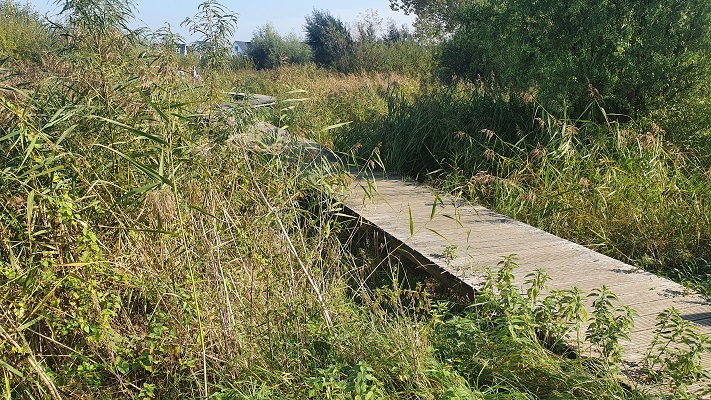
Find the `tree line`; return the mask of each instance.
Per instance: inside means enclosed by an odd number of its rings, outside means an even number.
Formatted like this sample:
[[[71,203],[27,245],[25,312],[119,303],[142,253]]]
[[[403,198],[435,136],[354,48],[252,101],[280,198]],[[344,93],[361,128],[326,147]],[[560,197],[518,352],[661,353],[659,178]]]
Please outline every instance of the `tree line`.
[[[257,69],[277,68],[287,64],[302,64],[313,62],[319,67],[335,69],[342,72],[376,71],[380,72],[391,71],[406,73],[421,73],[431,66],[431,49],[417,41],[413,33],[405,26],[397,26],[394,21],[384,22],[375,11],[369,11],[364,14],[362,20],[358,21],[350,28],[344,22],[327,11],[314,9],[311,14],[306,16],[304,28],[306,40],[302,40],[294,33],[284,36],[280,35],[272,24],[268,23],[257,29],[251,42],[252,46],[248,54]]]
[[[633,118],[662,110],[699,109],[711,76],[711,3],[701,0],[664,0],[653,2],[634,0],[577,0],[566,2],[556,0],[391,0],[391,9],[417,15],[414,32],[393,22],[386,23],[372,10],[350,26],[324,10],[315,10],[304,18],[305,41],[294,34],[283,36],[269,22],[254,32],[249,56],[256,69],[277,68],[286,64],[313,64],[346,73],[365,71],[393,71],[413,75],[435,75],[443,84],[457,81],[486,82],[487,87],[534,99],[553,112],[581,115],[591,110]],[[59,47],[52,40],[68,45],[86,44],[94,47],[103,45],[99,38],[110,37],[107,28],[125,27],[132,11],[130,2],[116,2],[96,8],[92,2],[67,2],[58,17],[65,18],[64,24],[45,21],[30,7],[6,1],[0,4],[0,57],[39,62],[43,51]],[[237,22],[237,14],[228,10],[215,0],[207,0],[200,5],[196,15],[183,21],[183,25],[207,43],[200,51],[203,67],[227,67],[236,63],[228,51]],[[169,49],[184,40],[167,26],[147,35],[137,31],[126,37],[138,39],[142,36]],[[696,118],[701,128],[708,119]]]

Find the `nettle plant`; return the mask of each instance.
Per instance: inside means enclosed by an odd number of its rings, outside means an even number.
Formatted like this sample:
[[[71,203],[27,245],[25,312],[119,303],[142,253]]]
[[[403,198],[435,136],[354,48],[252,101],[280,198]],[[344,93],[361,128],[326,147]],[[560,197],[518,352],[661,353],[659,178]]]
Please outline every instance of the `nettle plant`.
[[[522,340],[534,339],[542,341],[546,346],[555,350],[568,349],[570,345],[576,345],[579,350],[583,348],[585,338],[602,357],[605,361],[613,364],[621,361],[622,348],[619,341],[627,338],[634,324],[635,310],[627,306],[620,305],[617,296],[604,286],[594,289],[587,296],[578,288],[548,291],[545,283],[551,278],[541,269],[526,276],[525,284],[527,288],[524,293],[514,283],[514,270],[518,267],[513,256],[509,256],[499,263],[498,273],[494,274],[490,271],[485,285],[478,294],[474,306],[478,315],[496,326],[504,325],[512,338]],[[645,363],[650,379],[664,381],[675,387],[685,387],[705,378],[711,378],[711,374],[703,370],[700,363],[701,355],[711,350],[711,339],[699,334],[692,323],[681,318],[677,310],[671,309],[659,314],[655,339],[647,352]],[[592,309],[589,315],[584,306],[586,297],[592,299]],[[588,327],[582,331],[588,321]]]
[[[593,297],[592,321],[585,332],[581,332],[584,324],[590,320],[584,305],[584,293],[577,288],[553,291],[549,296],[540,296],[547,291],[546,282],[551,278],[541,269],[526,276],[525,283],[528,287],[524,295],[514,283],[514,269],[518,267],[511,255],[500,263],[497,275],[493,282],[486,285],[484,295],[494,301],[503,314],[511,332],[525,332],[529,335],[541,339],[550,346],[559,347],[569,341],[569,336],[574,336],[577,348],[583,348],[583,336],[597,348],[606,361],[615,362],[620,360],[621,349],[619,341],[626,338],[633,325],[634,310],[624,306],[616,306],[617,297],[604,286],[595,290],[587,297]]]
[[[595,289],[587,296],[593,299],[593,304],[592,321],[586,332],[586,337],[590,342],[598,347],[605,359],[617,362],[621,361],[621,357],[622,349],[620,343],[620,339],[629,339],[628,335],[634,325],[633,317],[638,314],[628,306],[621,306],[617,307],[614,303],[618,302],[617,296],[604,286]]]
[[[592,345],[591,352],[595,349],[609,366],[614,366],[621,361],[622,351],[621,340],[628,339],[637,313],[631,308],[620,304],[617,296],[604,286],[594,289],[586,296],[592,300],[592,310],[589,315],[584,306],[585,293],[577,288],[566,290],[553,290],[546,296],[540,296],[547,291],[546,282],[551,278],[541,269],[526,276],[525,283],[528,287],[524,294],[513,283],[516,264],[513,257],[509,256],[499,263],[499,269],[495,277],[491,272],[485,286],[478,295],[479,300],[475,303],[480,315],[493,321],[497,324],[504,323],[512,338],[541,340],[545,346],[559,352],[569,351],[572,344],[579,349],[584,349],[583,337]],[[701,364],[702,355],[711,351],[711,338],[701,334],[692,322],[683,319],[677,310],[673,308],[658,314],[654,340],[645,354],[644,369],[647,381],[666,384],[672,394],[686,396],[690,386],[711,380],[711,372],[705,370]],[[583,327],[588,322],[588,326],[583,333]]]
[[[703,369],[700,362],[702,354],[711,352],[711,338],[699,333],[693,323],[682,318],[677,309],[671,308],[658,315],[654,338],[645,356],[644,367],[649,380],[653,382],[660,382],[666,384],[672,393],[683,396],[687,395],[687,390],[689,386],[702,380],[711,380],[711,372]],[[711,391],[711,385],[706,389]]]

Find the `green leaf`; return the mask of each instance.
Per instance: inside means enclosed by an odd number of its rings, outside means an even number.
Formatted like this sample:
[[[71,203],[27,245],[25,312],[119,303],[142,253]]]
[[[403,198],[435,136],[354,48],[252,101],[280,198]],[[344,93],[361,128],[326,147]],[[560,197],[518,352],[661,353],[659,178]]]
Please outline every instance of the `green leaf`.
[[[97,146],[104,148],[113,152],[134,166],[147,175],[154,178],[158,179],[162,182],[171,187],[174,188],[173,182],[168,178],[162,175],[156,171],[144,165],[137,161],[133,158],[111,147],[100,144],[94,144]]]
[[[145,132],[141,131],[141,130],[111,119],[99,116],[93,116],[91,117],[100,120],[125,129],[138,135],[153,141],[165,145],[169,144],[163,139]]]
[[[409,225],[410,235],[413,236],[414,234],[414,223],[413,221],[411,208],[408,205],[409,221]]]
[[[35,191],[32,189],[28,195],[27,201],[26,218],[26,223],[28,236],[32,237],[32,223],[34,207],[34,199]]]
[[[326,131],[334,129],[351,124],[354,121],[346,121],[348,122],[344,122],[336,124],[330,125],[322,129],[322,131]]]
[[[4,361],[0,359],[0,366],[5,368],[6,369],[10,372],[19,377],[22,378],[24,377],[23,373],[12,366],[8,364]],[[7,380],[6,382],[6,388],[7,386]]]

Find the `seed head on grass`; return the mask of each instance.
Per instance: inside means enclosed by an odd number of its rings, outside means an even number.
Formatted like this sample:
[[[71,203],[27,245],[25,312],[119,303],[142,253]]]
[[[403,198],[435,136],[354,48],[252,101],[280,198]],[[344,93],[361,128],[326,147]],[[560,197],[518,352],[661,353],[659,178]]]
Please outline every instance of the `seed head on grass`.
[[[490,161],[494,159],[496,155],[495,151],[492,149],[486,149],[483,153],[482,155],[485,160]]]
[[[177,205],[174,193],[170,188],[164,188],[151,191],[146,194],[145,203],[149,206],[152,211],[154,218],[162,223],[170,223],[175,219],[177,212]]]
[[[494,131],[490,129],[482,129],[481,131],[489,141],[496,135],[495,131]]]

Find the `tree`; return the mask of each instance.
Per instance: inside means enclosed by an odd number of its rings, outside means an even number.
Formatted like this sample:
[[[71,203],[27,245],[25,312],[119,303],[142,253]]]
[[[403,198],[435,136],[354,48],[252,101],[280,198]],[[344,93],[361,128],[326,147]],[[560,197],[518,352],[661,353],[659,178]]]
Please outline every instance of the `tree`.
[[[275,68],[288,63],[303,64],[309,61],[311,57],[311,51],[308,45],[300,41],[296,35],[292,34],[284,38],[277,32],[271,23],[267,23],[266,25],[257,29],[252,40],[252,46],[249,51],[249,55],[252,59],[256,68],[260,69]]]
[[[284,38],[284,48],[285,59],[288,63],[295,64],[306,64],[312,60],[312,55],[310,46],[301,40],[293,31]]]
[[[358,42],[376,42],[379,38],[379,34],[382,29],[382,24],[383,20],[379,16],[376,10],[368,9],[365,13],[361,14],[361,19],[355,23],[357,38]]]
[[[593,101],[603,106],[607,111],[634,115],[652,110],[683,96],[708,81],[710,64],[709,60],[711,3],[705,0],[661,0],[654,2],[635,0],[573,0],[565,2],[558,0],[394,0],[390,2],[406,11],[418,13],[418,19],[443,20],[447,32],[441,63],[447,76],[465,77],[473,79],[494,77],[496,84],[514,93],[528,91],[548,107],[561,112],[564,104],[571,112],[582,113]]]
[[[191,18],[186,18],[181,25],[186,26],[190,32],[199,35],[203,44],[200,49],[205,57],[207,67],[212,68],[216,68],[225,67],[229,60],[232,38],[237,25],[237,14],[232,12],[222,5],[216,0],[206,0],[198,6],[198,12]]]
[[[402,42],[413,39],[413,36],[409,29],[405,24],[400,27],[397,26],[394,20],[390,19],[383,38],[386,42],[391,43],[395,43]]]
[[[305,27],[307,42],[312,50],[314,62],[320,66],[337,67],[339,62],[349,52],[353,42],[350,34],[341,20],[334,17],[326,11],[314,9],[311,15],[306,17],[306,23]]]
[[[465,4],[473,2],[473,0],[390,0],[390,6],[393,11],[403,11],[406,15],[415,14],[417,18],[414,24],[417,30],[418,35],[422,38],[437,41],[441,40],[456,29],[456,22],[453,16]]]

